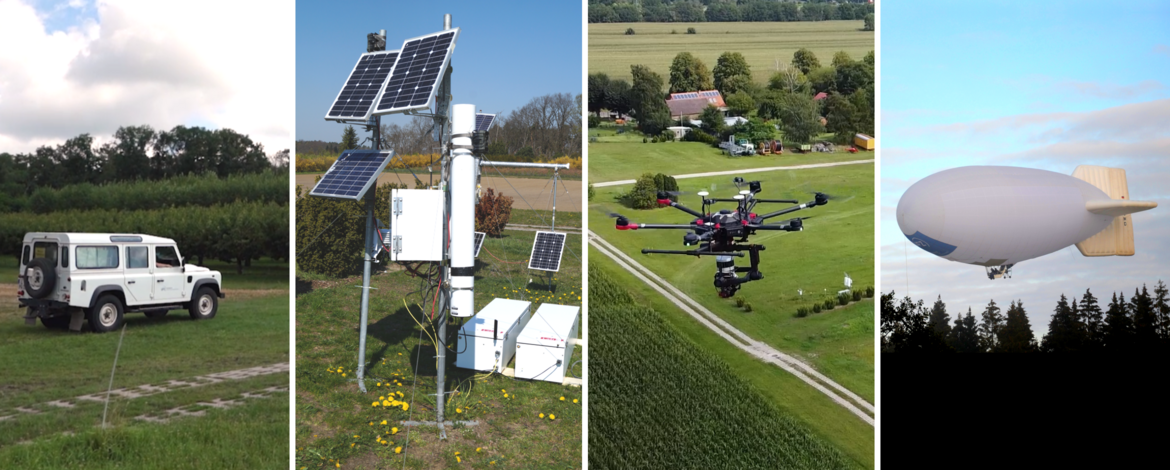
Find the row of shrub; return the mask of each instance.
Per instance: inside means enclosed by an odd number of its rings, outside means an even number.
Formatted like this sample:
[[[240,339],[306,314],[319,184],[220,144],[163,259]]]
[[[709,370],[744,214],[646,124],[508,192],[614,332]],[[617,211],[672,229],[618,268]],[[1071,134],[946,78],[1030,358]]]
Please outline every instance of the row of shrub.
[[[318,173],[327,171],[337,159],[338,155],[330,154],[298,154],[295,159],[295,167],[297,172]],[[418,154],[416,155],[396,155],[386,167],[393,169],[403,169],[409,167],[417,171],[438,162],[439,156],[434,154]],[[552,160],[542,161],[542,163],[550,163],[569,164],[571,169],[580,169],[582,161],[581,157],[562,156]],[[491,161],[522,161],[522,158],[506,155],[488,156]]]
[[[819,313],[823,311],[833,310],[837,306],[845,306],[852,302],[862,301],[863,294],[865,298],[873,298],[875,291],[873,287],[867,287],[865,291],[853,291],[849,294],[843,293],[839,293],[835,299],[827,299],[822,303],[815,303],[810,307],[797,307],[796,316],[801,318],[806,317],[811,313]]]
[[[650,209],[658,207],[657,198],[658,191],[679,191],[679,186],[674,177],[662,173],[654,174],[645,172],[635,183],[629,192],[619,194],[615,197],[626,206],[636,209]],[[670,200],[677,200],[677,196],[670,196]]]
[[[679,333],[658,312],[637,301],[609,275],[605,267],[591,266],[589,273],[590,356],[589,437],[590,465],[602,468],[852,468],[857,465],[803,423],[780,410],[755,387],[734,372],[726,362]]]
[[[0,255],[19,256],[25,234],[29,232],[86,232],[109,233],[141,233],[174,239],[184,257],[189,261],[201,263],[207,258],[237,263],[237,269],[240,273],[246,263],[262,256],[287,260],[289,251],[288,227],[289,223],[288,205],[269,202],[235,202],[204,207],[198,206],[172,207],[161,209],[129,211],[109,209],[97,209],[82,211],[59,211],[46,214],[22,213],[5,214],[0,229]]]
[[[194,206],[204,207],[241,202],[252,202],[288,204],[289,178],[287,172],[264,172],[258,173],[232,175],[221,179],[213,173],[179,176],[161,180],[146,180],[98,185],[87,183],[71,185],[60,188],[40,187],[27,198],[25,210],[40,214],[62,211],[114,210],[151,210],[171,207]]]

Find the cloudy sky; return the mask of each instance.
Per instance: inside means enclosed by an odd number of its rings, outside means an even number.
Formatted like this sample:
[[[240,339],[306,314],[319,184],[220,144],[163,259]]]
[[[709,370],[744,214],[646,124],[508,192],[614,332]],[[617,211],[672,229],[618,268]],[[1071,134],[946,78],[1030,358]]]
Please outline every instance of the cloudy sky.
[[[139,0],[0,0],[0,152],[29,152],[40,146],[56,144],[85,132],[106,142],[118,127],[144,124],[167,131],[177,125],[231,128],[263,144],[269,154],[294,145],[294,2],[213,0],[186,2]]]
[[[1127,298],[1144,283],[1151,288],[1160,279],[1170,284],[1170,3],[1153,1],[1083,3],[1062,1],[926,3],[885,2],[881,14],[881,230],[882,290],[933,302],[940,294],[952,316],[971,309],[977,318],[991,298],[1006,310],[1009,300],[1022,300],[1040,341],[1060,294],[1080,297],[1089,287],[1105,306],[1113,291],[1124,292]],[[1002,165],[1037,168],[1069,174],[1081,163],[1126,169],[1132,199],[1158,201],[1159,208],[1133,215],[1137,253],[1134,257],[1084,258],[1074,246],[1015,266],[1013,279],[988,281],[982,267],[950,262],[912,246],[898,228],[894,214],[900,197],[911,184],[940,170],[967,165]]]
[[[579,1],[511,1],[506,3],[477,0],[452,1],[392,2],[380,0],[365,0],[338,7],[337,2],[301,1],[297,4],[296,71],[297,138],[303,140],[340,141],[344,125],[323,119],[362,53],[366,52],[366,34],[387,29],[387,50],[398,50],[406,39],[441,31],[445,12],[452,14],[452,25],[461,29],[452,60],[452,92],[455,104],[469,103],[491,114],[513,111],[542,95],[564,92],[574,96],[582,93],[582,10]],[[392,114],[381,122],[404,124],[409,118]]]

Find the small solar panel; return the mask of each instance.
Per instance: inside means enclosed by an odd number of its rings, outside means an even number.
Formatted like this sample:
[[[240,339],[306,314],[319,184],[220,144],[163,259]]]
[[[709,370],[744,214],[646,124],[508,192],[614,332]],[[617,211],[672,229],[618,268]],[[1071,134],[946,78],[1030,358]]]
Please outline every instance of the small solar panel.
[[[330,108],[325,118],[340,120],[366,120],[369,116],[370,111],[395,64],[399,51],[378,51],[361,55],[345,84]]]
[[[549,232],[537,231],[530,259],[529,269],[551,271],[555,272],[559,270],[566,234],[561,232]]]
[[[313,196],[347,200],[360,200],[374,183],[393,155],[393,150],[348,150],[342,153],[308,195]]]
[[[429,108],[435,93],[449,63],[460,29],[455,28],[448,30],[416,38],[405,40],[393,70],[382,91],[374,110],[377,115]]]
[[[474,257],[478,257],[479,252],[482,247],[486,234],[483,232],[475,232],[475,252]]]
[[[496,115],[492,114],[480,114],[476,113],[476,122],[475,131],[485,131],[489,130],[491,126],[494,121]]]

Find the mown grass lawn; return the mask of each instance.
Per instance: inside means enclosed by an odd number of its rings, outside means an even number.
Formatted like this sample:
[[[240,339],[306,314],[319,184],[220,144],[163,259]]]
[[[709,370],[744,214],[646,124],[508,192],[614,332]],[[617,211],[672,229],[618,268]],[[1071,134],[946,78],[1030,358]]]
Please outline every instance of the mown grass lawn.
[[[408,468],[579,468],[582,455],[582,390],[553,383],[524,381],[496,375],[477,380],[477,372],[455,368],[456,351],[448,351],[446,390],[459,392],[450,396],[445,410],[446,420],[479,422],[473,426],[459,425],[447,429],[447,440],[441,441],[436,427],[402,425],[406,419],[434,421],[436,413],[436,346],[420,325],[430,323],[431,305],[418,294],[421,282],[396,264],[382,265],[372,279],[366,352],[368,393],[363,394],[353,380],[357,363],[361,276],[333,280],[310,273],[298,273],[297,324],[297,385],[296,464],[298,468],[398,468],[404,464]],[[476,310],[498,297],[531,300],[535,309],[544,302],[568,305],[581,305],[582,248],[580,235],[568,235],[560,272],[550,278],[526,269],[534,232],[506,231],[501,238],[487,238],[476,265]],[[448,344],[454,350],[458,319],[448,326]],[[408,406],[381,406],[392,397]],[[559,213],[558,226],[575,214]],[[571,369],[580,376],[580,364]],[[582,357],[579,348],[572,360]]]
[[[107,420],[111,427],[101,429],[103,403],[75,401],[72,408],[52,407],[47,402],[106,392],[120,333],[77,333],[25,325],[14,297],[0,301],[0,356],[6,357],[0,364],[0,415],[14,416],[0,423],[0,468],[287,468],[289,403],[287,392],[276,392],[263,399],[242,399],[242,393],[289,385],[288,373],[276,373],[194,387],[186,387],[134,399],[111,397]],[[261,261],[240,276],[224,269],[224,287],[230,292],[213,320],[191,321],[186,311],[172,311],[162,319],[150,319],[139,313],[129,313],[113,385],[115,389],[187,379],[208,374],[289,362],[288,263]],[[176,418],[160,425],[135,419],[139,415],[165,415],[166,410],[216,399],[240,399],[243,404],[224,410],[208,409],[205,416]],[[11,413],[17,407],[33,410],[37,413]],[[16,259],[0,258],[10,263],[14,273]],[[2,289],[15,288],[15,284],[4,284]]]

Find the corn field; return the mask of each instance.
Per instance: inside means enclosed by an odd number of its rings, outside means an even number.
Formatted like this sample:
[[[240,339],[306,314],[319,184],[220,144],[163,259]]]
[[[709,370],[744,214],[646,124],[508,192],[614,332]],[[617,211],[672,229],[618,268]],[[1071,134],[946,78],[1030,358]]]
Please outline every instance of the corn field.
[[[589,461],[591,468],[608,469],[661,468],[854,468],[855,464],[800,423],[779,410],[721,360],[713,356],[677,332],[656,311],[640,305],[601,268],[593,265],[589,271],[590,354],[589,359]]]

